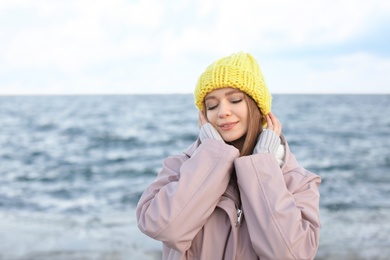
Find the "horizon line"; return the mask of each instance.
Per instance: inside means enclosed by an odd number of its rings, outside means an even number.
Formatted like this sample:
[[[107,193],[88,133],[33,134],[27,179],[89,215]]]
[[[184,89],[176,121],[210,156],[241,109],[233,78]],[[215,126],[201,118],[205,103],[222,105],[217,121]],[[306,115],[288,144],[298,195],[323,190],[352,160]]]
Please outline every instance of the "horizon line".
[[[130,95],[193,95],[193,93],[189,92],[182,93],[178,92],[169,92],[161,93],[157,92],[155,93],[14,93],[12,94],[0,93],[0,97],[19,96],[109,96]],[[339,92],[322,92],[324,93],[318,92],[275,92],[270,95],[390,95],[390,92]]]

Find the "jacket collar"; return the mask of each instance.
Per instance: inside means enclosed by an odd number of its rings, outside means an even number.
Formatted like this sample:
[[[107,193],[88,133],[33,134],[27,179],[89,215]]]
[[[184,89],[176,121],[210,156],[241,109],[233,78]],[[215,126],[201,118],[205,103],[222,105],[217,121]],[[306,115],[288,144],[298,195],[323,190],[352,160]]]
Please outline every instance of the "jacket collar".
[[[197,140],[188,147],[184,152],[188,157],[192,157],[192,156],[195,151],[199,146],[201,144],[200,139],[201,138],[197,138]]]

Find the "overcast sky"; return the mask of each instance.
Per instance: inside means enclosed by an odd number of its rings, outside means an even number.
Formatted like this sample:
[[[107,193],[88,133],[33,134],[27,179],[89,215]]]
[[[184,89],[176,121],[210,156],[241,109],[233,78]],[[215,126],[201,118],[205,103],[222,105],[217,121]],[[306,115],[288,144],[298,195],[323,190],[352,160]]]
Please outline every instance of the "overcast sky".
[[[390,0],[303,0],[299,1],[287,0],[242,0],[238,1],[222,0],[142,0],[136,1],[114,0],[107,1],[93,0],[0,0],[0,95],[15,94],[103,94],[140,93],[192,93],[198,77],[212,61],[238,51],[250,52],[258,60],[271,93],[390,93]]]

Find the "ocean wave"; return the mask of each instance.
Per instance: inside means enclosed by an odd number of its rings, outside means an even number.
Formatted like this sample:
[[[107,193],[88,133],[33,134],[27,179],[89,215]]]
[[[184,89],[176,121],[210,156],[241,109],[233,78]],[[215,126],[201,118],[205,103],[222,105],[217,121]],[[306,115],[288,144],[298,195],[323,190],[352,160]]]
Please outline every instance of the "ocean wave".
[[[42,210],[63,212],[67,211],[82,214],[102,210],[119,210],[129,206],[134,207],[141,193],[153,180],[161,168],[164,158],[172,154],[182,153],[198,137],[197,112],[191,95],[131,96],[42,97],[16,97],[2,98],[0,138],[0,185],[1,209],[17,208],[28,211]],[[390,145],[390,119],[380,116],[389,112],[389,96],[367,96],[275,95],[273,108],[283,125],[283,131],[292,151],[302,166],[320,175],[323,181],[320,187],[322,207],[332,210],[351,210],[355,207],[373,209],[388,206],[390,175],[387,174],[390,164],[388,149]],[[380,111],[381,113],[366,113],[366,111]]]

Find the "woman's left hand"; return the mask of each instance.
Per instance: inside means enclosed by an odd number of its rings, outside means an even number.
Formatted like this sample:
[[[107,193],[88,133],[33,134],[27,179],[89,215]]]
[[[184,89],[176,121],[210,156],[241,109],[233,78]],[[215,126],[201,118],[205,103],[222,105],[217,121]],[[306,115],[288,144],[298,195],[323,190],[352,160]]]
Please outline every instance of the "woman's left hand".
[[[277,117],[271,112],[267,115],[266,120],[267,118],[267,129],[268,129],[273,131],[280,137],[282,130],[282,126]]]

